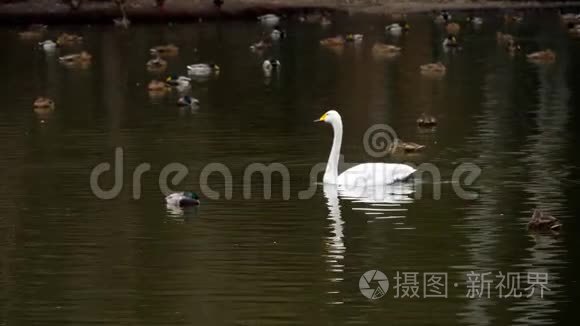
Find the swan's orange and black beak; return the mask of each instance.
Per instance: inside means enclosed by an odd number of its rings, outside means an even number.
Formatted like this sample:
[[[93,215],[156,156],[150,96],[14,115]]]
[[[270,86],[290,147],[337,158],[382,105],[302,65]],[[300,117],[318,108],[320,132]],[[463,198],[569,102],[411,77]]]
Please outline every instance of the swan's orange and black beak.
[[[314,122],[325,122],[327,117],[327,113],[323,114],[319,119],[314,120]]]

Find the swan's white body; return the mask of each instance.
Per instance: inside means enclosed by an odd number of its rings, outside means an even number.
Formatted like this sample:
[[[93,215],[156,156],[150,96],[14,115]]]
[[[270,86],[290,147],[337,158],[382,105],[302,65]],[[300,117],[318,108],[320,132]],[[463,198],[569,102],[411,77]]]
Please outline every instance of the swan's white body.
[[[258,18],[262,24],[269,25],[276,25],[278,24],[280,20],[279,16],[278,16],[274,14],[267,14],[265,15],[259,16]]]
[[[332,146],[325,172],[323,179],[324,184],[333,184],[341,186],[353,186],[360,187],[378,185],[390,184],[407,179],[417,170],[410,166],[403,164],[375,163],[368,163],[360,164],[348,169],[339,175],[338,172],[338,165],[342,140],[343,128],[341,117],[338,112],[332,110],[325,113],[318,121],[322,121],[328,123],[333,127],[334,137]]]
[[[49,52],[54,52],[56,49],[57,45],[54,41],[50,40],[45,40],[47,41],[40,42],[39,44],[43,49],[44,51]]]

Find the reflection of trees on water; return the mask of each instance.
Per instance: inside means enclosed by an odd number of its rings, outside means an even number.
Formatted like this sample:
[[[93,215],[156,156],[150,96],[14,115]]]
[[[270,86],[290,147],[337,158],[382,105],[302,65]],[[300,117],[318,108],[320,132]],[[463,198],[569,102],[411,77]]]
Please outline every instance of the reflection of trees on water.
[[[562,285],[558,283],[558,276],[550,266],[562,264],[562,245],[561,240],[546,236],[536,236],[531,248],[525,251],[509,248],[513,246],[524,248],[530,246],[530,242],[512,237],[512,232],[521,232],[523,237],[527,237],[525,225],[529,219],[531,208],[542,207],[555,214],[563,212],[565,199],[562,185],[568,174],[565,162],[566,137],[565,132],[568,121],[568,103],[569,93],[565,79],[566,59],[560,59],[557,65],[531,68],[532,73],[537,75],[539,85],[535,90],[539,96],[533,120],[538,129],[527,128],[530,112],[522,111],[521,107],[531,107],[523,104],[530,100],[530,96],[517,94],[522,78],[521,74],[512,67],[513,63],[495,64],[496,70],[487,74],[483,88],[484,98],[483,112],[475,117],[478,121],[475,134],[468,141],[469,146],[477,149],[475,162],[483,168],[480,199],[466,209],[464,228],[467,241],[465,246],[470,262],[465,266],[477,270],[502,270],[522,273],[522,284],[526,283],[527,272],[546,272],[550,274],[550,296],[557,295]],[[535,297],[517,301],[512,309],[514,322],[544,324],[553,322],[554,299]],[[489,325],[491,305],[495,304],[493,299],[469,300],[462,315],[467,325]],[[512,264],[503,266],[498,255],[510,253]],[[521,191],[521,195],[513,193],[514,189]],[[507,227],[509,234],[501,234]],[[525,209],[521,209],[522,196]],[[528,253],[531,257],[522,259]]]

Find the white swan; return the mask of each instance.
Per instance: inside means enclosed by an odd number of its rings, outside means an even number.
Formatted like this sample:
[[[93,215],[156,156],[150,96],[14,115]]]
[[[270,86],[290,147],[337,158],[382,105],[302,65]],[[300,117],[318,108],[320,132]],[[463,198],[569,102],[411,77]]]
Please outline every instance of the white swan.
[[[342,140],[343,128],[340,114],[331,109],[314,122],[324,122],[329,123],[333,127],[334,137],[332,147],[323,179],[324,184],[332,184],[350,186],[368,186],[375,185],[390,184],[407,179],[417,170],[410,166],[403,164],[369,163],[360,164],[348,169],[339,175],[338,172],[338,165]]]

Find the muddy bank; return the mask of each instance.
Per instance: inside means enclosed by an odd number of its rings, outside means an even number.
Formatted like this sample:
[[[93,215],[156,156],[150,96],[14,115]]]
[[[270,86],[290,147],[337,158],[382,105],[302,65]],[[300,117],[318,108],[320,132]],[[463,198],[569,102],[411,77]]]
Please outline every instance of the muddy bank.
[[[403,1],[385,0],[286,0],[225,0],[220,9],[214,5],[213,0],[166,0],[162,6],[158,6],[158,0],[126,0],[126,14],[131,21],[146,23],[207,20],[228,19],[253,19],[257,16],[266,13],[273,13],[291,15],[315,11],[374,14],[413,13],[444,9],[457,10],[483,10],[517,8],[548,8],[580,6],[580,1],[553,2],[517,1],[477,1],[455,0],[438,1],[428,0]],[[74,8],[68,4],[68,0],[0,0],[0,23],[7,24],[49,23],[110,23],[112,19],[121,16],[119,8],[113,1],[95,0],[82,0],[79,8]]]

